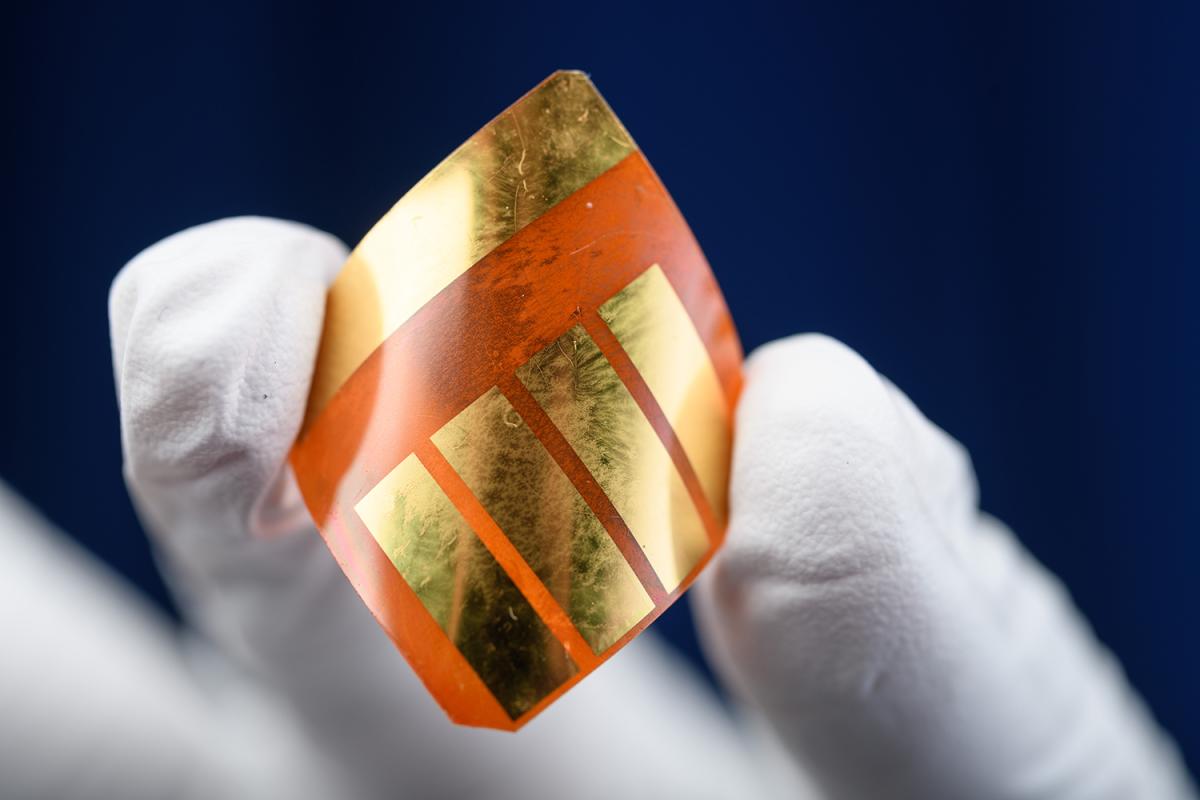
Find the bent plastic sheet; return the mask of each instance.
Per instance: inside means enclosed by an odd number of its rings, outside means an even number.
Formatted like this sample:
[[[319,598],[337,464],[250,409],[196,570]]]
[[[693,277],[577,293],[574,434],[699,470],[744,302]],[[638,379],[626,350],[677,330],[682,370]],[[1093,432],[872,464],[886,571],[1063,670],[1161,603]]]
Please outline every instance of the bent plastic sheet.
[[[724,534],[732,410],[740,382],[741,349],[719,288],[690,230],[645,158],[585,75],[559,71],[469,139],[396,203],[356,247],[331,289],[309,409],[291,459],[307,505],[347,578],[454,722],[514,731],[628,642],[679,597],[718,547]]]

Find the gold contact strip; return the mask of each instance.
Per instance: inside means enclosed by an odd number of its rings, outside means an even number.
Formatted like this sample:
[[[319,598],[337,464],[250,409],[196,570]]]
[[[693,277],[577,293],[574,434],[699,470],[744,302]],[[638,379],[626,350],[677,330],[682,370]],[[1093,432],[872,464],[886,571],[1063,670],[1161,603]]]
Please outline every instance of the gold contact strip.
[[[598,658],[571,621],[567,614],[528,565],[457,472],[432,442],[423,440],[413,451],[446,496],[467,521],[477,536],[503,569],[550,631],[562,644],[570,656],[585,673],[599,664]]]
[[[532,357],[515,374],[543,410],[618,513],[666,590],[673,593],[711,544],[704,524],[668,451],[613,366],[581,324],[575,325]],[[660,481],[664,483],[665,492],[654,491]]]
[[[702,487],[701,483],[679,439],[653,393],[621,344],[608,326],[595,311],[583,313],[581,323],[616,372],[655,431],[672,460],[704,525],[710,541],[714,543],[719,541],[722,529]]]
[[[601,523],[531,429],[495,385],[465,408],[430,439],[539,579],[563,609],[595,653],[601,654],[655,608],[637,577]]]
[[[611,332],[635,372],[617,367],[623,376],[645,385],[656,407],[660,407],[674,437],[694,472],[721,529],[727,514],[727,492],[730,452],[730,418],[728,401],[705,343],[672,282],[659,264],[653,264],[602,304],[596,312]]]
[[[602,524],[638,578],[656,608],[667,605],[669,595],[653,566],[617,510],[574,449],[535,398],[514,374],[505,378],[499,387],[506,398],[530,427],[551,456],[558,464]]]
[[[472,526],[478,523],[464,516],[416,453],[411,453],[355,506],[356,513],[430,616],[512,720],[519,719],[579,674],[578,664],[510,576],[506,568]],[[471,563],[464,571],[435,556],[431,550],[442,551],[453,547],[458,555],[470,558]],[[481,633],[504,631],[503,638],[489,642]],[[459,587],[470,580],[474,585],[468,594]],[[461,631],[462,626],[469,616],[470,631]],[[479,593],[480,581],[487,587],[484,595]]]

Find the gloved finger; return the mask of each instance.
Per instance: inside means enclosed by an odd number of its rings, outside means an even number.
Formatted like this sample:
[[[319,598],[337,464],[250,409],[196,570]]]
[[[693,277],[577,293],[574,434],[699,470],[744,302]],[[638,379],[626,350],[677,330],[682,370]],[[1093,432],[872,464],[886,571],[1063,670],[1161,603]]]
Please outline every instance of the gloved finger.
[[[160,242],[131,261],[115,279],[110,295],[110,319],[126,476],[153,528],[170,530],[173,538],[193,534],[190,516],[198,503],[205,503],[208,514],[200,527],[202,538],[264,536],[306,527],[308,520],[298,496],[286,489],[285,460],[299,429],[321,330],[326,291],[346,257],[346,247],[329,235],[296,224],[261,218],[236,218],[190,229]]]
[[[223,649],[270,680],[300,712],[313,739],[342,767],[350,796],[648,796],[740,797],[762,795],[734,727],[712,699],[651,640],[636,641],[516,735],[459,728],[449,723],[378,627],[339,570],[303,511],[284,461],[301,420],[320,330],[325,290],[346,255],[343,247],[323,233],[282,221],[243,219],[214,223],[173,236],[134,259],[116,280],[110,301],[128,484],[164,555],[164,567],[186,610]]]
[[[738,413],[731,495],[732,516],[727,542],[701,586],[701,616],[710,652],[744,699],[760,711],[819,786],[832,797],[1190,797],[1191,789],[1172,744],[1155,725],[1111,658],[1094,640],[1057,582],[1025,554],[1002,525],[977,512],[974,477],[964,451],[853,352],[824,336],[801,336],[768,345],[751,357]]]
[[[0,666],[0,782],[5,797],[53,800],[68,798],[106,798],[327,797],[334,787],[321,785],[322,771],[313,767],[310,747],[296,736],[289,716],[253,685],[233,673],[219,684],[203,680],[169,624],[85,553],[63,537],[0,482],[0,632],[4,645]]]

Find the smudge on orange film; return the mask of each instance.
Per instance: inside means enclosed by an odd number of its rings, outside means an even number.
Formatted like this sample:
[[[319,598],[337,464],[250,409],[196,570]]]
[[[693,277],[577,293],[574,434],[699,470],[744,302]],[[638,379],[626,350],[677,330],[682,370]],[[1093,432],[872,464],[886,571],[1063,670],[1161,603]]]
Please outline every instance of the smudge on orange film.
[[[371,611],[454,722],[515,731],[639,633],[685,591],[719,546],[724,534],[732,417],[741,379],[741,348],[722,295],[693,235],[647,161],[585,75],[558,71],[477,133],[399,200],[357,246],[331,289],[309,405],[291,460],[307,504],[336,559]]]

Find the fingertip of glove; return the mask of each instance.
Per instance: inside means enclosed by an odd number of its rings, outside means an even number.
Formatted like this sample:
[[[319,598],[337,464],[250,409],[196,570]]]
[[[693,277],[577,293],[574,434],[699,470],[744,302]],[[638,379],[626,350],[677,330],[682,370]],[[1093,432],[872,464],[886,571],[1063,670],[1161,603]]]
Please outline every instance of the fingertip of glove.
[[[235,297],[254,303],[290,284],[321,295],[336,276],[347,256],[347,247],[334,236],[300,223],[267,217],[245,216],[222,219],[197,225],[168,236],[137,254],[117,273],[110,287],[108,298],[111,343],[119,390],[131,328],[139,318],[139,327],[157,329],[167,317],[190,309],[203,311],[209,300],[223,306]],[[229,286],[235,282],[242,284],[237,290]],[[146,339],[144,329],[137,337]],[[224,314],[224,308],[210,309]]]
[[[115,299],[130,289],[142,272],[168,264],[202,262],[217,254],[226,257],[239,253],[297,247],[311,254],[313,260],[326,266],[323,276],[328,284],[332,282],[348,253],[346,246],[336,236],[302,223],[263,216],[241,216],[221,219],[199,224],[172,234],[146,248],[135,256],[118,272],[110,288],[109,303],[111,311]],[[253,268],[255,261],[248,258],[245,266]]]
[[[753,439],[762,432],[771,437],[780,432],[802,427],[817,433],[835,433],[847,426],[859,431],[885,435],[894,418],[886,383],[860,355],[839,341],[821,334],[801,334],[764,345],[751,354],[746,365],[746,385],[738,410],[739,437]]]
[[[900,427],[886,383],[860,355],[828,336],[808,334],[777,341],[757,350],[748,360],[745,386],[738,410],[731,488],[731,523],[726,543],[706,582],[704,619],[712,637],[733,654],[724,669],[760,701],[779,701],[771,692],[786,689],[802,705],[826,692],[851,699],[868,692],[902,628],[894,628],[895,616],[910,586],[906,550],[909,491],[897,457]],[[793,653],[810,651],[816,643],[823,646],[804,662],[796,662]],[[792,683],[801,672],[810,693]]]
[[[113,282],[109,298],[113,354],[128,468],[135,475],[177,473],[186,477],[246,455],[268,472],[276,470],[299,425],[320,333],[327,288],[346,259],[346,248],[334,237],[298,223],[259,217],[241,217],[204,224],[175,234],[148,248],[129,262]]]
[[[731,486],[731,532],[722,569],[735,583],[752,575],[776,574],[787,581],[823,582],[870,570],[893,557],[897,544],[890,534],[901,511],[897,505],[905,490],[896,455],[903,435],[886,383],[859,354],[829,336],[806,334],[774,342],[756,351],[748,361],[745,387],[739,404]]]
[[[776,377],[799,378],[822,377],[828,375],[853,375],[879,382],[879,377],[867,362],[857,352],[838,340],[822,333],[802,333],[770,342],[755,349],[747,359],[746,372],[755,377],[765,374],[770,374]]]

